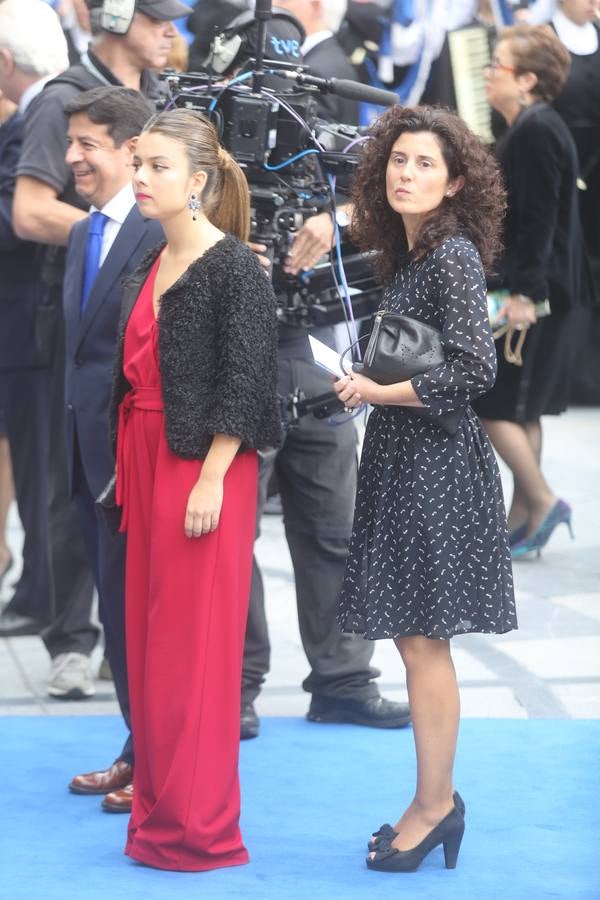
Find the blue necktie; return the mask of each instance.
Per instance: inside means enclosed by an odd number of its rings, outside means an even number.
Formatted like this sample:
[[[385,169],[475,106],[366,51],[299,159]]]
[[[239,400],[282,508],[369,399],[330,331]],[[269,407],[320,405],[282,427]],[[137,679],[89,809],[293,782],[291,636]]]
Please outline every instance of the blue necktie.
[[[86,243],[85,254],[83,286],[80,307],[80,313],[83,317],[90,292],[100,268],[100,261],[103,233],[108,217],[100,212],[94,212],[89,215],[88,234]]]
[[[393,21],[398,23],[405,27],[409,26],[414,20],[414,5],[413,0],[395,0],[393,7]]]

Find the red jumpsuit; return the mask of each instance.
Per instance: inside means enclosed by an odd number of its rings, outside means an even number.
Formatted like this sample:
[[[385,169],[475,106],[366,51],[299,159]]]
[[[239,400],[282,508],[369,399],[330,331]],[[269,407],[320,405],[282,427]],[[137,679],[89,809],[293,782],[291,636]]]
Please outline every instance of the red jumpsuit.
[[[254,451],[237,454],[224,479],[224,496],[219,525],[214,533],[191,539],[184,535],[184,521],[188,496],[200,473],[203,461],[180,458],[170,450],[166,442],[158,354],[158,327],[153,310],[152,293],[159,257],[145,282],[128,323],[125,338],[123,371],[132,388],[120,406],[118,438],[118,497],[123,506],[123,530],[127,530],[126,601],[127,654],[132,727],[135,755],[133,804],[125,853],[138,861],[162,869],[205,870],[248,862],[239,827],[240,797],[238,772],[241,672],[244,636],[249,596],[257,487],[257,457]]]

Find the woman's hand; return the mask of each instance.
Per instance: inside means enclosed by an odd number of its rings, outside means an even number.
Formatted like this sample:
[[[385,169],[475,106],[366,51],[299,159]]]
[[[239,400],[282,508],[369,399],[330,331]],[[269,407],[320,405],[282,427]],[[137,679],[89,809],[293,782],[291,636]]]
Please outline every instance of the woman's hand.
[[[534,304],[532,300],[522,295],[511,295],[506,300],[503,306],[499,312],[499,316],[505,315],[509,325],[516,330],[524,330],[537,321]]]
[[[358,373],[354,372],[335,382],[333,386],[336,393],[347,409],[355,409],[363,403],[376,404],[380,402],[380,385],[371,379]]]
[[[190,493],[186,510],[184,528],[187,538],[195,538],[215,531],[218,525],[223,499],[223,478],[203,478],[202,474]]]

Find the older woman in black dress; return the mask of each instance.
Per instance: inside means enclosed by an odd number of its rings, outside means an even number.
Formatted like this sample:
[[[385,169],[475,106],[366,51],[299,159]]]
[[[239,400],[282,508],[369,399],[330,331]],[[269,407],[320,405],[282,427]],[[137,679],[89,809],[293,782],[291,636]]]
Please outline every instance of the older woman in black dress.
[[[451,637],[469,632],[503,633],[516,627],[511,567],[500,481],[494,454],[469,402],[493,385],[497,358],[488,320],[484,270],[498,252],[504,195],[496,162],[459,118],[443,110],[393,108],[380,117],[364,150],[355,180],[352,232],[361,247],[376,251],[381,279],[388,284],[381,307],[419,319],[441,331],[446,363],[410,380],[383,386],[356,372],[335,383],[336,392],[349,409],[366,402],[376,407],[368,421],[360,469],[356,511],[339,613],[342,628],[370,639],[393,638],[405,665],[417,756],[417,786],[413,801],[394,826],[384,825],[373,838],[368,867],[390,871],[412,871],[433,847],[443,843],[447,868],[455,865],[464,828],[464,804],[453,788],[453,768],[459,721],[459,694],[450,649]],[[432,417],[458,410],[464,413],[453,437],[419,412],[425,406]]]
[[[498,344],[499,374],[493,390],[475,404],[494,446],[514,474],[514,491],[508,517],[513,559],[534,550],[539,553],[558,523],[571,523],[571,507],[556,495],[542,474],[540,464],[542,440],[541,415],[562,413],[567,407],[573,358],[573,309],[587,299],[589,288],[577,200],[577,154],[571,135],[558,113],[548,105],[560,93],[570,66],[569,53],[549,27],[521,25],[503,30],[486,74],[486,90],[489,104],[501,114],[509,127],[495,149],[503,171],[508,193],[508,208],[504,231],[505,254],[500,262],[502,285],[509,292],[504,309],[511,327],[526,331],[522,367],[506,361],[502,344]],[[534,305],[548,299],[552,314],[537,321]]]
[[[571,56],[571,66],[564,88],[553,105],[568,127],[577,148],[579,163],[579,205],[584,238],[593,276],[593,308],[578,316],[577,338],[578,365],[574,373],[572,396],[578,402],[596,404],[600,403],[600,18],[600,0],[562,0],[550,23]]]

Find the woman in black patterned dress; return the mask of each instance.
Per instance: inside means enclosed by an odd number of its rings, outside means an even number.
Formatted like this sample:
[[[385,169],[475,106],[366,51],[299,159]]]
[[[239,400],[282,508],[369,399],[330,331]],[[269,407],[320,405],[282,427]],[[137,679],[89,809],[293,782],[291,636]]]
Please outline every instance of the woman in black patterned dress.
[[[338,613],[343,630],[362,634],[368,639],[393,638],[405,665],[417,755],[417,785],[414,800],[394,826],[384,825],[372,840],[367,866],[390,871],[411,871],[434,846],[443,843],[447,867],[454,867],[464,828],[464,804],[453,788],[452,776],[459,720],[459,694],[450,651],[450,638],[468,632],[503,633],[517,627],[504,506],[495,456],[469,401],[492,387],[496,370],[496,354],[487,315],[484,268],[497,254],[505,198],[496,162],[458,117],[439,109],[392,107],[376,122],[365,146],[354,182],[352,234],[363,249],[376,250],[380,277],[387,285],[381,307],[425,321],[441,331],[446,363],[406,382],[383,386],[356,372],[334,384],[340,398],[350,410],[366,402],[375,407],[367,426],[361,463],[353,532]],[[461,409],[464,414],[454,437],[416,411],[425,406],[433,416]]]

